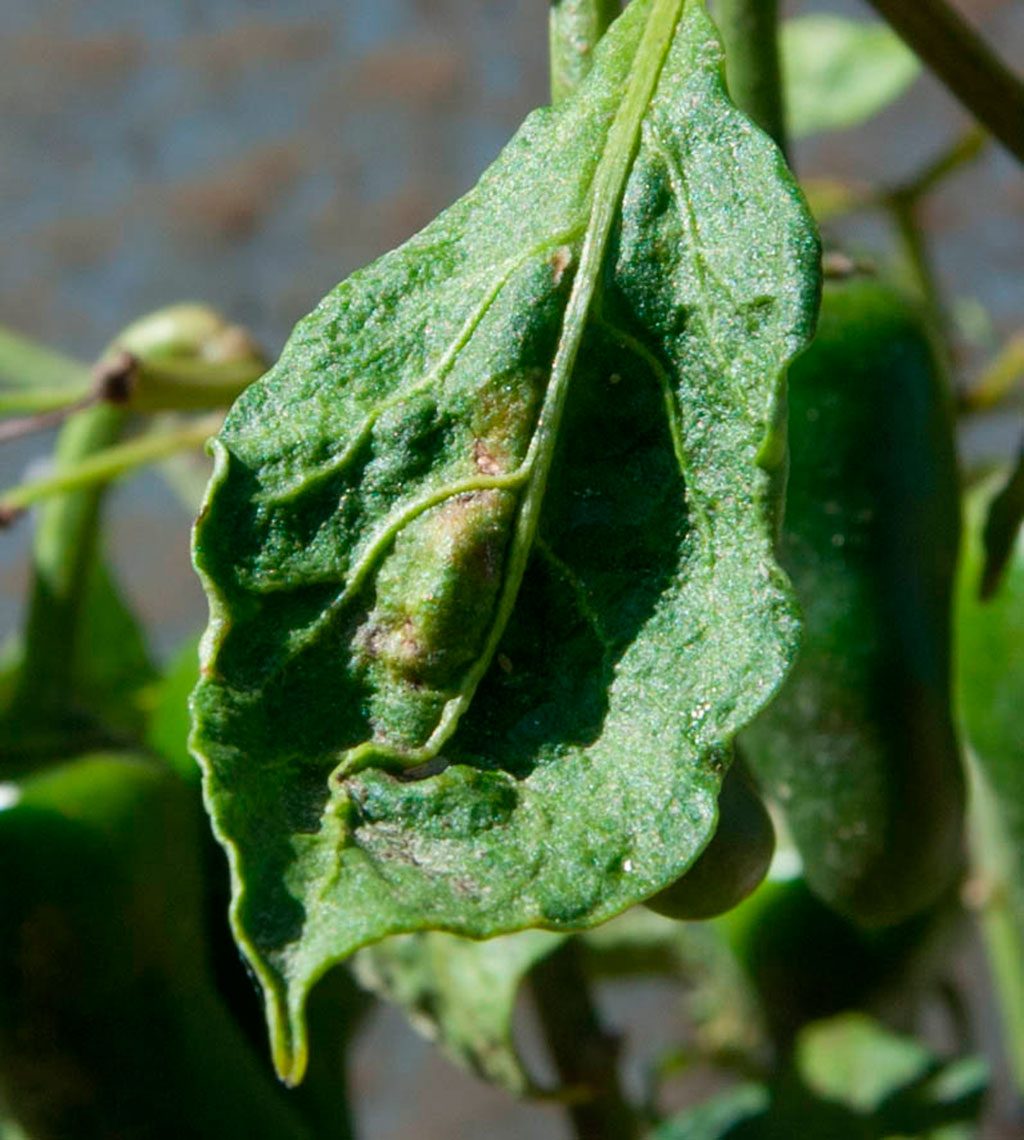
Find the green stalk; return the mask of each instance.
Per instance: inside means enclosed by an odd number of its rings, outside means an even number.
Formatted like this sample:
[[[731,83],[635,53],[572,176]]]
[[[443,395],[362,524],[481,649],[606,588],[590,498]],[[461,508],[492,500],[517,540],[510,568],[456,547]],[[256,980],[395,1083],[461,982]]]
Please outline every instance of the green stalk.
[[[964,407],[970,411],[979,411],[994,407],[1009,397],[1012,392],[1024,379],[1024,333],[1016,333],[1005,345],[985,369],[973,387],[964,396]]]
[[[24,639],[24,654],[12,711],[16,720],[27,726],[54,725],[72,714],[74,641],[80,622],[82,599],[90,565],[95,555],[100,507],[104,486],[96,485],[61,496],[46,504],[40,512],[32,552],[32,592]],[[117,441],[127,416],[122,408],[100,403],[71,417],[60,433],[55,454],[56,478]]]
[[[778,0],[716,0],[715,15],[726,49],[727,82],[733,102],[771,136],[785,154],[787,146],[778,41]]]
[[[17,387],[0,390],[0,416],[35,416],[49,413],[73,410],[75,406],[88,399],[93,390],[91,382],[73,386]]]
[[[552,103],[557,103],[575,90],[585,78],[590,70],[594,49],[606,30],[620,12],[620,0],[552,0],[549,25],[551,88]]]
[[[954,356],[948,333],[949,327],[937,277],[918,216],[918,202],[898,196],[890,199],[888,206],[899,240],[903,257],[903,268],[908,278],[910,287],[917,295],[920,301],[928,334],[939,359],[948,391],[953,389]]]
[[[572,938],[535,966],[530,977],[537,1012],[551,1057],[563,1085],[571,1089],[582,1089],[584,1094],[566,1106],[577,1140],[631,1140],[640,1133],[637,1117],[623,1095],[617,1072],[617,1041],[602,1029],[592,998],[578,943]]]
[[[36,503],[62,495],[72,499],[79,493],[95,493],[108,483],[134,470],[182,451],[200,447],[221,425],[223,415],[216,414],[189,422],[177,430],[158,430],[147,432],[125,443],[106,446],[99,433],[89,442],[97,444],[88,450],[59,450],[57,470],[51,475],[21,484],[0,496],[0,516],[15,514]],[[68,425],[66,432],[80,421],[76,416]],[[40,529],[51,515],[44,512]],[[117,410],[99,406],[89,411]]]
[[[1003,63],[964,19],[945,0],[868,0],[907,44],[972,114],[985,127],[1020,161],[1024,163],[1024,82]]]
[[[1013,868],[1015,857],[1012,843],[1006,832],[994,794],[976,760],[968,755],[971,796],[968,823],[973,882],[981,887],[975,902],[995,988],[1009,1066],[1018,1094],[1024,1098],[1024,901],[1014,881]]]
[[[956,140],[948,149],[927,164],[904,184],[882,195],[879,203],[890,212],[902,248],[904,267],[910,285],[921,301],[929,337],[936,352],[950,392],[954,389],[954,352],[949,333],[950,326],[937,276],[919,216],[922,200],[941,182],[976,159],[982,151],[987,136],[973,128]]]
[[[950,144],[943,152],[927,163],[906,182],[893,191],[893,195],[914,201],[920,200],[953,174],[976,160],[981,154],[989,138],[988,134],[977,126],[972,126]]]

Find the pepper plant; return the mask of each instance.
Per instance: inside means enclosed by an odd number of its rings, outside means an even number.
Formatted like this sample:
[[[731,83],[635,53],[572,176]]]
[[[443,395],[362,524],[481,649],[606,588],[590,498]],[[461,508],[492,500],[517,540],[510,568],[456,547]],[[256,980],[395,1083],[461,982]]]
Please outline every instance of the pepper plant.
[[[1003,1115],[1024,1109],[1024,786],[1019,776],[1022,477],[958,470],[954,418],[1006,398],[1021,371],[1013,342],[972,389],[955,382],[951,336],[917,217],[922,199],[993,137],[1024,160],[1023,86],[942,0],[874,0],[884,22],[857,24],[817,15],[781,24],[770,0],[556,0],[550,12],[552,103],[532,113],[474,188],[403,245],[341,283],[300,323],[270,370],[249,336],[203,305],[173,306],[128,325],[91,369],[9,331],[0,336],[4,436],[62,424],[51,471],[0,496],[8,525],[37,502],[30,600],[0,677],[0,876],[0,1028],[0,1137],[352,1136],[345,1057],[372,994],[401,1008],[453,1060],[516,1095],[559,1102],[578,1137],[958,1137],[978,1134],[991,1072]],[[102,548],[102,497],[110,481],[207,440],[212,469],[193,533],[193,558],[209,602],[209,626],[168,668],[155,664]],[[851,126],[895,99],[923,64],[934,69],[981,124],[908,185],[856,190],[800,183],[787,162],[787,133]],[[594,983],[653,971],[689,987],[690,1034],[652,1070],[646,1095],[626,1092]],[[890,217],[902,256],[891,264],[834,246],[829,221],[865,209]],[[980,1003],[1002,1020],[1002,1044],[980,1056],[978,998],[949,981],[973,929],[988,950],[992,987]],[[546,1077],[518,1049],[512,1014],[522,989],[530,990],[551,1063]],[[718,1092],[671,1113],[661,1093],[676,1067],[712,1068]],[[961,1030],[952,1045],[919,1030],[939,1009]],[[231,939],[260,991],[266,1026],[260,1026]]]

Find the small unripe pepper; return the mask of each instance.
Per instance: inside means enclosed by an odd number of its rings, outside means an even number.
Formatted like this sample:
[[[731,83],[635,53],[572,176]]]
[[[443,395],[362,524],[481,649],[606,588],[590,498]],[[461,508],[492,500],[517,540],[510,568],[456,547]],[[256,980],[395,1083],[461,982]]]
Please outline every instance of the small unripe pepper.
[[[742,736],[751,767],[766,793],[778,802],[803,858],[809,884],[820,897],[847,916],[868,925],[893,925],[935,901],[960,867],[964,792],[958,748],[950,713],[950,608],[959,532],[958,485],[949,407],[924,326],[914,307],[892,287],[864,274],[826,284],[818,335],[789,373],[791,469],[779,554],[804,610],[804,638],[797,664],[778,698]]]

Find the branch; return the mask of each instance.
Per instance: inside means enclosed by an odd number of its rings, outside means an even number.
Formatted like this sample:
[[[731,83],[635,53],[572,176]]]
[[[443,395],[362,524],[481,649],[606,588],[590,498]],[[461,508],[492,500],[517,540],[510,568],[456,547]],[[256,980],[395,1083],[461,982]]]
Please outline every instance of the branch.
[[[589,72],[594,49],[608,27],[620,12],[620,0],[552,0],[549,27],[551,85],[552,102],[557,103],[575,90]]]
[[[968,110],[1020,161],[1024,163],[1024,83],[992,51],[969,24],[943,0],[868,0],[927,66],[937,75]]]
[[[782,151],[786,151],[786,135],[778,43],[778,0],[718,0],[715,9],[716,18],[726,49],[726,65],[729,90],[733,102],[773,138]]]
[[[619,1083],[617,1067],[617,1040],[606,1033],[601,1025],[590,994],[589,980],[583,967],[578,943],[572,938],[535,966],[530,975],[537,1012],[552,1059],[563,1085],[589,1092],[586,1099],[575,1100],[567,1106],[577,1140],[633,1140],[638,1131],[636,1116],[624,1096]]]
[[[150,464],[181,451],[199,447],[219,429],[223,418],[222,414],[213,414],[171,431],[159,430],[150,431],[120,445],[97,447],[71,455],[63,455],[54,474],[22,484],[0,495],[0,519],[11,519],[29,506],[56,495],[82,492],[100,487],[142,466]],[[105,408],[99,405],[89,413],[99,413]]]
[[[970,783],[970,802],[968,818],[968,844],[971,856],[971,876],[965,887],[965,900],[977,913],[996,992],[1007,1059],[1017,1093],[1024,1096],[1024,927],[1021,920],[1024,903],[1020,895],[1020,884],[1014,881],[1015,852],[995,795],[976,757],[968,753],[967,766]]]

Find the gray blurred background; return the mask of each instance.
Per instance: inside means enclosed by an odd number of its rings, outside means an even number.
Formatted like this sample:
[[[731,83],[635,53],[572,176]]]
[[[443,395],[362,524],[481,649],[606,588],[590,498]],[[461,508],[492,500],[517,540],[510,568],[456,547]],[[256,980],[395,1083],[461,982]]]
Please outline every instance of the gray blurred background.
[[[179,299],[205,300],[248,328],[273,356],[296,320],[348,272],[404,239],[470,186],[532,107],[546,100],[546,0],[162,0],[3,0],[0,32],[0,322],[90,360],[132,317]],[[925,216],[946,297],[975,325],[976,351],[964,354],[965,375],[977,368],[985,346],[1024,326],[1024,176],[994,145],[932,198]],[[563,1137],[557,1110],[519,1107],[448,1066],[387,1011],[377,1017],[358,1052],[355,1079],[359,1118],[367,1137]],[[205,606],[187,562],[188,513],[157,476],[149,472],[116,489],[111,502],[111,540],[123,585],[155,632],[155,649],[164,656],[205,621]],[[806,140],[794,149],[800,174],[891,184],[909,175],[967,127],[967,117],[927,75],[895,105],[861,129]],[[632,1050],[630,1081],[640,1082],[644,1061],[684,1032],[678,996],[667,985],[638,983],[606,994],[611,1019],[626,1031]],[[1010,62],[1024,67],[1024,1],[958,0]],[[31,527],[25,521],[0,537],[0,641],[18,623]],[[43,435],[0,450],[0,487],[12,484],[53,439]],[[884,222],[865,217],[844,228],[845,239],[884,251],[891,239]],[[788,13],[818,10],[871,18],[862,0],[787,3]],[[987,448],[1010,451],[1022,428],[1016,417],[1004,418],[986,433]]]

